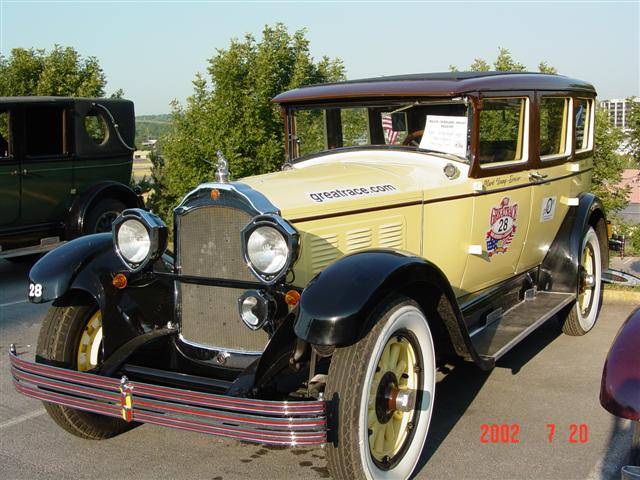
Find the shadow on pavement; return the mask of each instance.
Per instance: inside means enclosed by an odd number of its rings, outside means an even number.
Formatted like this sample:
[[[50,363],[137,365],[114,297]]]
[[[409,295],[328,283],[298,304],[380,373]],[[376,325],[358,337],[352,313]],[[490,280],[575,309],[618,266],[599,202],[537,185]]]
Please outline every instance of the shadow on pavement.
[[[427,441],[418,465],[414,472],[414,477],[420,472],[467,410],[490,376],[492,372],[486,372],[469,363],[460,363],[452,368],[443,379],[438,382],[436,388],[436,399]],[[511,369],[515,376],[522,367],[539,353],[559,336],[560,330],[558,324],[554,319],[550,319],[498,362],[496,366]]]
[[[604,454],[599,471],[599,478],[602,480],[619,480],[621,477],[621,468],[629,463],[629,456],[634,425],[633,422],[616,417],[612,417],[612,426],[607,444],[607,450]]]
[[[561,335],[562,331],[556,317],[553,317],[538,328],[525,339],[498,361],[496,365],[498,367],[511,369],[514,375],[518,373],[520,369],[537,355],[544,350],[544,348],[550,344]]]

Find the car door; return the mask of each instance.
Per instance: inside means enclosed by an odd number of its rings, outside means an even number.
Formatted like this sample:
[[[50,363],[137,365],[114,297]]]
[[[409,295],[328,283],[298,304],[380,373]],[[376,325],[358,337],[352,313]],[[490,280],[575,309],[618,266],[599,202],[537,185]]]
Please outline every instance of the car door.
[[[531,206],[531,186],[528,178],[530,153],[529,144],[530,106],[533,98],[528,95],[506,96],[484,98],[478,116],[478,131],[475,166],[472,171],[479,179],[474,186],[475,191],[468,259],[462,282],[463,291],[473,292],[497,283],[516,274],[528,231]]]
[[[68,109],[64,105],[53,104],[49,105],[27,105],[24,109],[24,145],[21,166],[22,193],[21,198],[21,223],[25,225],[58,222],[64,221],[70,206],[73,175],[73,166],[71,153],[69,147]]]
[[[592,100],[580,101],[564,92],[536,94],[537,101],[539,141],[535,164],[530,176],[532,184],[532,204],[529,233],[526,246],[521,259],[519,269],[524,270],[537,266],[542,262],[562,223],[571,204],[575,203],[573,189],[577,186],[579,191],[584,191],[581,172],[589,171],[593,161],[582,154],[591,149]],[[576,159],[572,153],[574,140],[577,136],[581,160]]]
[[[11,111],[7,108],[0,108],[0,207],[0,226],[13,225],[19,217],[20,205],[20,186],[19,161],[15,158],[13,148],[13,136],[11,132],[12,122],[12,116]]]

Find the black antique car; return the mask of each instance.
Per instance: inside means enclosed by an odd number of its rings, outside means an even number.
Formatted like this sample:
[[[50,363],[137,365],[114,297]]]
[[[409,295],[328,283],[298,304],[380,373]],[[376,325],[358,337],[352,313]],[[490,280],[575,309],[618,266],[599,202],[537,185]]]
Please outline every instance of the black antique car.
[[[10,258],[46,252],[69,240],[85,234],[110,231],[112,222],[124,209],[143,206],[139,198],[130,187],[135,129],[134,107],[132,102],[124,99],[50,97],[0,97],[0,222],[0,258]]]

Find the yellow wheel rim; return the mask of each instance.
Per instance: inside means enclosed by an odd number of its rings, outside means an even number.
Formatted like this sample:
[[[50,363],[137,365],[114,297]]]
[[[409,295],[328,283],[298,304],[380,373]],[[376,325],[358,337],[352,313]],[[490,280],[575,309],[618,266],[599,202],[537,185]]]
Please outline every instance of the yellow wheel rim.
[[[592,299],[594,287],[593,283],[594,269],[594,262],[591,249],[587,246],[583,251],[582,260],[582,266],[584,269],[585,279],[591,279],[591,282],[587,282],[587,280],[583,280],[578,298],[580,310],[582,315],[586,315],[589,311]]]
[[[414,415],[414,410],[408,412],[394,411],[388,421],[381,423],[376,412],[376,402],[377,394],[382,378],[389,372],[393,373],[398,381],[397,387],[401,390],[409,389],[413,390],[418,389],[419,377],[416,358],[416,353],[410,341],[403,337],[392,337],[387,342],[378,362],[369,393],[368,406],[368,412],[369,446],[372,457],[378,461],[382,462],[394,457],[402,448],[411,428]]]
[[[102,341],[102,329],[101,312],[97,311],[91,316],[82,332],[77,351],[77,371],[87,371],[95,368],[98,364],[98,360],[100,348]]]

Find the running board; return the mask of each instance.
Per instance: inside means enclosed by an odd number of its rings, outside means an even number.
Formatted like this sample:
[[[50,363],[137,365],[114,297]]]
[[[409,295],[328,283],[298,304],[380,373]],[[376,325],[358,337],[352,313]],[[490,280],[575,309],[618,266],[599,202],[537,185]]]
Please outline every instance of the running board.
[[[575,295],[570,293],[539,292],[530,300],[524,300],[501,315],[492,323],[472,334],[472,342],[478,354],[487,359],[497,360],[528,336],[530,333],[565,307],[575,301]]]
[[[41,244],[37,245],[2,251],[0,248],[0,258],[8,258],[46,253],[67,242],[66,241],[62,241],[57,237],[48,237],[41,240]]]

